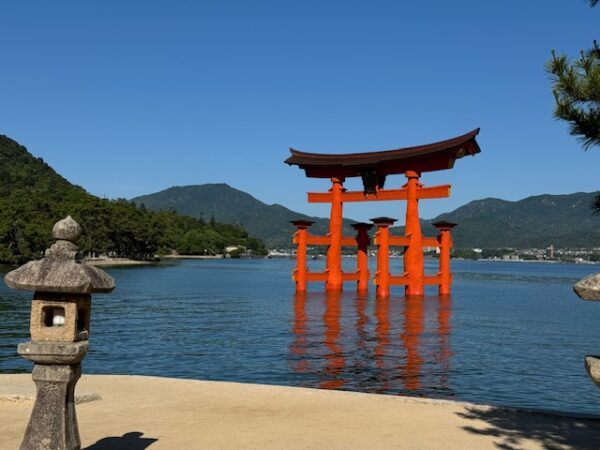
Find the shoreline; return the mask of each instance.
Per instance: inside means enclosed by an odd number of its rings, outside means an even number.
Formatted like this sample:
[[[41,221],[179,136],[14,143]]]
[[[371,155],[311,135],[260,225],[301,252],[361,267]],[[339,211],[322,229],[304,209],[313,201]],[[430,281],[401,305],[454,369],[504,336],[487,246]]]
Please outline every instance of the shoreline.
[[[165,256],[161,256],[161,259],[224,259],[224,255],[163,255]]]
[[[83,262],[87,263],[86,264],[98,267],[125,266],[140,266],[155,265],[159,263],[159,261],[155,261],[135,260],[127,258],[84,258]]]
[[[77,396],[89,399],[78,404],[77,413],[83,449],[96,445],[101,448],[195,449],[199,448],[330,449],[365,448],[436,449],[486,449],[509,448],[531,449],[552,448],[600,448],[600,419],[567,416],[445,400],[292,387],[138,376],[110,375],[83,375],[76,389]],[[0,429],[4,430],[0,449],[18,448],[31,412],[34,385],[29,374],[0,375]],[[2,401],[8,391],[30,399]]]
[[[84,258],[83,261],[87,264],[98,267],[113,267],[136,266],[146,266],[159,265],[162,260],[187,259],[224,259],[223,255],[166,255],[164,256],[157,257],[158,259],[154,261],[142,260],[136,260],[128,258]]]

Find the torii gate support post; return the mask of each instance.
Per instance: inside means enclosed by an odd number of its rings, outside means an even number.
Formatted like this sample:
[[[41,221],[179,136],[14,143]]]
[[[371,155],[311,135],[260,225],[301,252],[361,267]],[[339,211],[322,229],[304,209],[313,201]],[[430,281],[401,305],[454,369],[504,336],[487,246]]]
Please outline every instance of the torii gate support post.
[[[378,248],[377,253],[377,269],[374,280],[376,287],[376,296],[381,298],[390,297],[390,283],[389,260],[389,242],[390,234],[389,227],[397,220],[389,217],[379,217],[371,219],[377,227],[377,230],[374,241]]]
[[[418,203],[418,191],[422,186],[419,181],[420,173],[413,171],[406,171],[405,174],[408,180],[405,186],[407,190],[407,204],[406,213],[405,234],[410,240],[404,254],[404,267],[405,275],[408,279],[408,283],[405,288],[405,295],[409,296],[419,296],[424,294],[424,271],[423,240],[419,218]]]
[[[293,274],[293,279],[296,283],[296,292],[305,292],[307,283],[307,248],[308,228],[315,222],[303,220],[290,221],[291,223],[298,228],[294,235],[293,242],[297,245],[296,264],[296,268]]]
[[[373,226],[372,224],[362,223],[356,223],[351,226],[357,231],[356,239],[357,243],[357,252],[356,256],[357,264],[357,271],[358,275],[357,288],[357,292],[367,292],[368,290],[369,279],[368,260],[368,246],[370,243],[368,232]]]
[[[326,271],[327,277],[325,287],[326,290],[342,291],[343,287],[343,279],[341,263],[341,257],[343,222],[343,207],[342,194],[344,190],[343,186],[344,178],[331,177],[332,187],[330,191],[332,196],[331,203],[330,228],[329,236],[330,240],[326,260]]]
[[[451,290],[452,280],[452,275],[450,269],[450,254],[452,246],[451,231],[456,225],[455,223],[441,221],[432,224],[434,227],[439,230],[439,234],[438,238],[440,251],[439,260],[439,275],[440,279],[439,290],[439,295],[449,295]]]

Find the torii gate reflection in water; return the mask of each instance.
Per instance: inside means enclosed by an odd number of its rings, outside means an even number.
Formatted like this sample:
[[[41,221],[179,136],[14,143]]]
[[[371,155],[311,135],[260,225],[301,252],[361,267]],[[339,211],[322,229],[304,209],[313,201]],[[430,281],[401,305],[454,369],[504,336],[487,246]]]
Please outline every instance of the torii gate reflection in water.
[[[373,225],[362,223],[353,225],[357,232],[356,237],[343,236],[343,202],[406,200],[405,236],[392,236],[388,229],[396,220],[388,217],[379,217],[371,220],[377,228],[374,243],[378,247],[377,260],[377,271],[373,279],[378,297],[390,297],[390,285],[405,285],[405,296],[423,296],[425,285],[438,285],[440,295],[450,294],[452,279],[450,269],[451,229],[456,225],[447,221],[433,224],[440,232],[437,238],[423,237],[419,217],[418,204],[420,199],[444,198],[450,196],[450,185],[426,187],[420,183],[420,176],[424,172],[452,169],[455,160],[467,155],[474,155],[481,152],[475,138],[480,129],[476,129],[464,135],[432,144],[385,151],[349,154],[326,154],[306,153],[290,148],[291,155],[285,162],[303,169],[307,177],[329,178],[333,184],[328,193],[308,193],[308,203],[331,203],[331,209],[329,233],[325,236],[313,236],[307,231],[313,222],[302,220],[292,222],[297,228],[294,238],[297,248],[297,266],[293,275],[297,292],[305,292],[309,281],[324,281],[326,291],[342,291],[344,281],[356,281],[358,292],[367,291],[369,276],[367,250],[370,243],[368,231]],[[326,268],[324,272],[309,272],[306,263],[307,245],[327,245]],[[424,271],[423,247],[436,247],[440,248],[439,273],[435,276],[425,276]],[[404,274],[397,276],[389,273],[389,246],[404,246]],[[343,246],[357,247],[357,266],[355,272],[343,272],[341,256]],[[386,176],[404,173],[408,182],[400,189],[384,189]],[[345,179],[351,177],[362,177],[363,191],[346,191],[343,186]]]
[[[321,292],[299,292],[294,294],[294,320],[292,324],[293,340],[289,348],[293,372],[300,376],[302,386],[336,389],[364,390],[368,384],[368,391],[391,394],[406,391],[420,391],[424,393],[433,388],[439,394],[443,392],[451,393],[449,380],[452,354],[450,344],[451,322],[451,296],[427,297],[407,297],[405,302],[393,302],[389,298],[377,297],[371,307],[367,308],[369,294],[357,295],[336,291]]]

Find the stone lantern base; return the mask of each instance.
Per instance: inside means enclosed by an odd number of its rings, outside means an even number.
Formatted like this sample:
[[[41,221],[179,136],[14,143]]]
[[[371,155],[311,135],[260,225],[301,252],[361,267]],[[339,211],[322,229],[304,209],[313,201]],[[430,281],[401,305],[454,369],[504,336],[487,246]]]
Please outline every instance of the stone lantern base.
[[[75,410],[74,395],[75,386],[81,375],[80,364],[68,365],[47,365],[35,364],[32,374],[37,389],[37,396],[20,450],[77,450],[81,449],[81,444]]]
[[[80,363],[88,350],[88,341],[72,343],[64,342],[30,342],[19,344],[18,349],[19,354],[35,363],[32,373],[32,377],[36,385],[37,391],[36,399],[27,429],[20,450],[79,450],[81,446],[75,409],[74,394],[75,386],[81,375],[81,368]]]

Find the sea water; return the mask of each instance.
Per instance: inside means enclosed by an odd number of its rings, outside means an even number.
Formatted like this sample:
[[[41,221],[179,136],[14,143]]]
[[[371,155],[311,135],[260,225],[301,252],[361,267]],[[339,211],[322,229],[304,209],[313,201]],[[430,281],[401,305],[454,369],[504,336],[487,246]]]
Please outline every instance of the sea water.
[[[572,293],[572,283],[600,268],[592,265],[453,261],[454,283],[451,299],[436,297],[436,287],[428,287],[424,299],[404,299],[402,287],[393,287],[390,300],[375,299],[373,288],[367,296],[357,296],[353,283],[347,283],[342,294],[325,294],[321,283],[310,284],[307,295],[295,295],[291,274],[296,261],[287,259],[259,260],[183,260],[151,266],[106,269],[116,280],[115,292],[93,296],[90,350],[83,364],[84,373],[134,374],[272,384],[442,398],[537,409],[600,415],[600,391],[585,374],[583,356],[600,352],[600,303],[582,301]],[[31,293],[10,290],[0,282],[0,373],[30,372],[32,364],[16,355],[17,343],[27,340]],[[426,262],[426,272],[435,274],[438,262],[431,260]],[[310,261],[312,271],[323,270],[324,260]],[[391,259],[391,271],[401,272],[401,260]],[[351,258],[344,258],[344,268],[351,271],[356,261]]]

